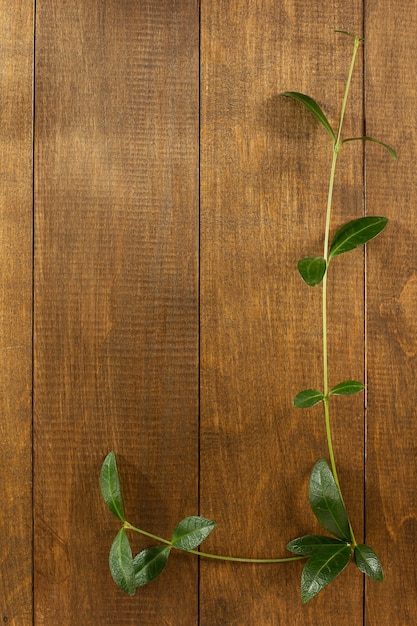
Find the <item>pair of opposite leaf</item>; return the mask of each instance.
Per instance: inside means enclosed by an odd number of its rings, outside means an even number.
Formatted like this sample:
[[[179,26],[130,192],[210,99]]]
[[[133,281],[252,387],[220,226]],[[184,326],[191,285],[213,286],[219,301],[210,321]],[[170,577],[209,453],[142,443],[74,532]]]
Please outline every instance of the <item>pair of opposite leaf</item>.
[[[112,576],[116,584],[127,594],[134,595],[137,588],[145,585],[155,580],[164,569],[172,548],[187,551],[193,551],[213,531],[216,525],[213,521],[203,517],[191,516],[184,519],[177,525],[170,540],[161,545],[153,546],[145,549],[133,557],[130,543],[125,529],[134,529],[125,519],[118,471],[114,452],[109,452],[102,465],[100,476],[100,488],[102,496],[108,508],[123,524],[116,536],[111,547],[109,555],[109,565]]]
[[[374,551],[368,546],[364,544],[356,544],[353,537],[349,520],[343,500],[330,468],[325,459],[320,459],[315,465],[311,474],[309,486],[309,501],[313,512],[320,523],[333,537],[318,535],[308,535],[300,537],[287,544],[287,549],[295,554],[309,557],[302,572],[301,585],[301,598],[304,603],[308,602],[341,573],[353,558],[359,570],[377,581],[382,581],[384,576],[380,562]]]
[[[316,286],[322,281],[332,258],[366,243],[378,235],[385,227],[388,221],[386,217],[374,216],[365,216],[346,223],[336,233],[332,241],[326,258],[321,256],[306,256],[299,261],[298,268],[300,275],[309,286]],[[310,111],[328,132],[333,142],[334,150],[339,151],[344,143],[358,140],[374,142],[384,147],[394,159],[397,155],[395,151],[391,146],[372,137],[366,136],[341,140],[337,137],[330,123],[319,105],[310,96],[297,92],[288,91],[281,94],[300,102]]]

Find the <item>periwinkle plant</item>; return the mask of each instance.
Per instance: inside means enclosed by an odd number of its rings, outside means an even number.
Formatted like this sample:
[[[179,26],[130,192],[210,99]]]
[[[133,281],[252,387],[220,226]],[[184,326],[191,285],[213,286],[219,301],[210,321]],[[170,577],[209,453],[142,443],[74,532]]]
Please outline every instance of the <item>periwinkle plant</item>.
[[[298,270],[305,283],[311,287],[321,285],[322,300],[323,390],[307,389],[295,395],[294,406],[305,409],[322,402],[328,451],[330,464],[322,457],[314,466],[311,474],[308,493],[310,506],[318,521],[330,535],[308,535],[299,537],[289,542],[286,547],[294,556],[279,558],[257,559],[210,554],[195,550],[217,525],[209,519],[197,516],[188,517],[179,522],[169,540],[132,526],[125,518],[115,454],[110,451],[103,464],[100,476],[101,493],[107,506],[122,524],[111,547],[109,561],[111,573],[115,582],[124,592],[133,595],[136,589],[153,581],[163,570],[173,549],[213,559],[246,563],[283,563],[296,560],[306,560],[301,576],[301,598],[304,603],[308,602],[341,573],[352,560],[361,572],[377,581],[382,581],[384,576],[380,561],[372,548],[356,541],[343,498],[336,466],[331,433],[330,407],[334,401],[334,396],[355,394],[364,390],[364,383],[354,380],[345,380],[329,389],[327,334],[327,314],[328,266],[336,257],[368,242],[381,233],[387,224],[387,218],[379,216],[364,216],[342,225],[330,240],[332,200],[337,160],[343,146],[350,141],[370,141],[382,145],[394,159],[397,153],[390,146],[370,136],[342,138],[342,128],[351,80],[358,49],[362,39],[345,31],[335,31],[353,38],[354,46],[337,129],[335,131],[317,102],[305,94],[290,91],[282,94],[299,102],[307,108],[326,130],[331,140],[332,158],[325,221],[323,255],[304,256],[298,263]],[[134,531],[156,541],[158,545],[146,549],[133,557],[127,531]]]

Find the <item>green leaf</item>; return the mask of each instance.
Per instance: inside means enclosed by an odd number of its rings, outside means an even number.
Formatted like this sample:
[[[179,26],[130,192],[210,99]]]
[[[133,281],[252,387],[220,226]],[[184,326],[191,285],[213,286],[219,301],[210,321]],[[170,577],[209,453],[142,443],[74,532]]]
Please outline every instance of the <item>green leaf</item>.
[[[326,260],[322,257],[308,256],[301,259],[298,263],[298,270],[302,278],[307,285],[311,286],[315,286],[322,281],[326,271]]]
[[[365,216],[349,222],[340,228],[334,236],[330,249],[329,258],[351,250],[367,242],[377,236],[387,225],[388,219],[384,217],[374,216]]]
[[[139,553],[133,560],[134,574],[134,578],[136,587],[144,586],[157,578],[164,569],[167,563],[171,548],[168,546],[155,546],[146,549]]]
[[[324,127],[333,139],[334,140],[336,139],[335,134],[330,124],[322,110],[320,106],[310,97],[304,94],[297,92],[285,92],[280,95],[292,98],[302,103],[319,121]]]
[[[392,157],[392,158],[397,159],[397,154],[394,148],[393,148],[387,144],[372,137],[368,136],[362,136],[364,137],[347,138],[342,141],[342,144],[352,141],[370,141],[380,145],[386,149]]]
[[[356,40],[360,41],[364,41],[364,39],[347,31],[343,30],[335,29],[334,33],[338,33],[346,35]]]
[[[358,381],[350,380],[342,382],[333,387],[330,391],[330,395],[348,395],[357,393],[363,391],[365,388],[364,384]]]
[[[124,522],[125,520],[118,473],[115,455],[114,452],[109,452],[104,461],[101,469],[100,478],[100,487],[102,496],[108,508],[120,521]]]
[[[303,603],[307,603],[340,574],[348,564],[351,558],[351,547],[344,542],[339,545],[335,545],[324,547],[319,551],[315,552],[309,559],[305,565],[302,573],[301,584],[301,596]]]
[[[323,393],[317,390],[313,389],[308,389],[302,391],[298,393],[294,399],[293,403],[295,407],[300,408],[307,408],[311,407],[320,402],[324,399]]]
[[[134,596],[136,587],[135,580],[134,568],[131,549],[128,538],[123,527],[117,534],[110,550],[109,561],[110,570],[115,583],[126,593]]]
[[[190,550],[195,548],[200,545],[205,538],[213,531],[216,526],[215,522],[205,518],[196,516],[192,516],[184,519],[178,524],[173,533],[171,542],[174,547],[183,550]]]
[[[379,582],[383,582],[384,576],[382,566],[375,552],[368,546],[364,544],[360,544],[355,547],[354,552],[355,563],[360,571]]]
[[[319,521],[327,530],[338,538],[350,541],[350,526],[346,510],[344,504],[330,468],[325,459],[319,459],[316,463],[311,474],[309,486],[309,499],[312,510]]]
[[[305,556],[310,556],[325,547],[347,545],[347,543],[331,537],[318,535],[306,535],[293,540],[287,544],[286,549],[293,553]]]

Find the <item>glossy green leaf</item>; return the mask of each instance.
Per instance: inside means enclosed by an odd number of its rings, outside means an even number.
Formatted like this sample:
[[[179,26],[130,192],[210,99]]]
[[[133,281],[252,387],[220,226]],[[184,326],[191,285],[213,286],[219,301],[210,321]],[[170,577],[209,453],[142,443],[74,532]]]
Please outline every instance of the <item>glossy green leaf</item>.
[[[303,603],[307,603],[313,598],[325,587],[337,577],[345,568],[348,565],[351,558],[351,547],[344,542],[339,545],[325,546],[310,557],[304,567],[301,580],[301,596]]]
[[[330,395],[349,395],[357,393],[363,391],[365,388],[364,384],[358,381],[351,380],[347,380],[338,384],[331,389]]]
[[[304,94],[297,92],[285,92],[280,95],[292,98],[302,103],[318,120],[324,127],[331,136],[334,141],[335,139],[335,134],[330,124],[322,110],[320,106],[310,97]]]
[[[319,521],[330,533],[341,539],[350,541],[350,526],[346,510],[344,504],[330,468],[325,459],[319,459],[316,463],[311,474],[309,486],[309,499],[312,510]]]
[[[110,452],[106,457],[101,468],[100,479],[100,487],[102,496],[108,508],[120,521],[124,522],[125,520],[119,479],[115,455],[114,452]]]
[[[347,138],[342,141],[342,144],[352,141],[370,141],[380,145],[386,149],[392,157],[392,158],[397,159],[397,155],[396,151],[392,147],[387,144],[372,137],[368,136],[362,136],[364,137]]]
[[[298,393],[294,399],[293,403],[295,407],[300,408],[307,408],[311,407],[320,402],[324,399],[323,393],[317,390],[313,389],[308,389],[302,391]]]
[[[171,542],[174,547],[183,550],[191,550],[199,546],[206,537],[213,531],[216,526],[215,522],[205,518],[196,516],[192,516],[184,519],[178,524],[173,533]]]
[[[315,535],[306,535],[293,540],[287,544],[286,548],[291,552],[299,555],[310,556],[325,547],[334,546],[347,545],[346,542],[327,536]]]
[[[130,544],[124,528],[121,528],[117,534],[110,550],[109,561],[110,570],[113,578],[118,587],[126,593],[134,596],[136,587],[135,580],[134,568]]]
[[[342,253],[347,252],[357,247],[366,243],[378,235],[387,225],[388,219],[384,217],[374,216],[365,216],[349,222],[341,227],[334,237],[330,248],[329,259]]]
[[[133,560],[134,574],[134,579],[136,587],[143,586],[153,581],[159,576],[166,566],[171,549],[170,546],[155,546],[146,549],[139,553]]]
[[[322,281],[326,271],[326,260],[322,257],[308,256],[301,259],[298,263],[298,270],[302,278],[307,285],[312,286],[316,286]]]
[[[354,552],[355,563],[360,571],[379,582],[383,582],[384,576],[382,566],[375,552],[368,546],[364,544],[360,544],[355,547]]]

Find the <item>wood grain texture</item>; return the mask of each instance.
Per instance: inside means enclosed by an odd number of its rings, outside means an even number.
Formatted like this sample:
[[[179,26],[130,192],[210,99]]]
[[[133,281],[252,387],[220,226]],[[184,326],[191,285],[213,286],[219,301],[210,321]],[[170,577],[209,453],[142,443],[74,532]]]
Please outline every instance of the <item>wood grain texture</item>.
[[[1,389],[0,466],[4,498],[0,523],[0,591],[0,622],[22,626],[90,625],[259,626],[407,626],[417,623],[417,575],[413,555],[417,527],[415,394],[417,276],[415,231],[416,51],[417,10],[412,1],[304,0],[76,0],[67,3],[37,0],[35,112],[34,439],[34,615],[32,603],[31,417],[32,349],[32,119],[33,3],[0,0],[1,101],[0,168],[3,183],[0,204]],[[321,407],[302,412],[292,407],[293,396],[303,387],[321,387],[320,288],[307,289],[295,271],[300,256],[321,253],[331,148],[324,130],[296,103],[278,96],[283,90],[298,90],[314,96],[336,126],[351,52],[351,40],[332,33],[336,27],[360,34],[365,23],[365,74],[359,56],[347,112],[345,135],[371,134],[397,147],[400,157],[396,164],[376,145],[349,144],[341,153],[336,181],[333,228],[364,213],[363,156],[366,152],[366,212],[390,217],[389,229],[368,247],[365,271],[363,250],[345,255],[334,261],[329,280],[330,385],[347,378],[368,379],[367,411],[361,396],[334,400],[333,419],[335,452],[343,490],[358,541],[363,537],[379,553],[387,576],[383,585],[366,581],[352,566],[310,605],[302,606],[299,597],[300,563],[260,567],[203,561],[178,553],[160,579],[130,599],[117,589],[108,572],[107,553],[119,526],[101,502],[97,481],[101,463],[110,448],[117,453],[128,520],[167,538],[181,517],[199,512],[217,521],[218,527],[203,546],[206,551],[251,557],[286,556],[285,542],[299,535],[319,530],[307,506],[307,484],[314,461],[327,453]],[[150,542],[132,538],[135,552]],[[363,115],[363,77],[366,90],[366,128]]]
[[[197,617],[197,560],[175,555],[177,565],[132,599],[116,588],[108,571],[108,551],[119,526],[101,502],[98,487],[99,468],[107,452],[114,448],[119,462],[126,510],[131,522],[168,537],[181,517],[198,512],[198,279],[198,9],[196,1],[147,0],[95,2],[83,0],[66,3],[37,0],[36,168],[35,431],[35,618],[38,625],[171,624],[195,624]],[[148,543],[133,539],[135,551]]]
[[[321,253],[328,179],[332,148],[327,136],[306,111],[278,95],[285,90],[301,91],[316,98],[336,126],[352,50],[352,40],[332,33],[337,27],[362,34],[362,4],[338,2],[229,2],[213,0],[202,3],[201,261],[201,512],[217,521],[218,527],[206,544],[215,552],[251,557],[286,556],[285,543],[302,534],[318,531],[307,504],[307,484],[314,461],[327,452],[321,407],[305,412],[292,408],[293,396],[304,387],[321,387],[321,289],[308,289],[297,276],[296,263],[301,256]],[[363,625],[362,576],[352,567],[330,589],[305,608],[299,598],[301,563],[266,567],[201,563],[201,625],[334,624],[335,613],[339,624]],[[347,378],[364,377],[363,255],[346,255],[331,269],[329,308],[331,385]],[[364,443],[363,438],[363,397],[335,402],[334,439],[342,485],[358,537],[362,535]],[[334,224],[338,225],[363,214],[362,147],[354,146],[341,157],[335,197]],[[360,61],[353,84],[345,132],[362,135],[362,94]]]
[[[32,443],[31,433],[32,343],[32,95],[33,73],[33,7],[31,2],[2,0],[0,4],[0,170],[1,184],[0,207],[0,297],[1,306],[0,339],[1,366],[0,371],[0,466],[1,486],[0,541],[0,622],[20,626],[32,624],[32,467],[31,463]]]
[[[398,624],[403,626],[417,623],[417,572],[415,558],[417,535],[417,498],[415,485],[417,472],[417,426],[415,404],[417,389],[416,369],[417,347],[417,276],[416,237],[417,201],[415,148],[417,139],[416,86],[415,79],[417,50],[415,36],[417,25],[417,6],[409,0],[400,5],[392,0],[382,3],[367,1],[366,21],[367,25],[367,93],[366,102],[367,132],[382,138],[397,148],[399,161],[395,162],[378,150],[367,149],[367,208],[369,213],[385,215],[391,219],[385,235],[368,249],[368,367],[369,389],[368,412],[367,513],[367,540],[379,553],[387,575],[382,588],[370,582],[367,586],[367,626]]]

